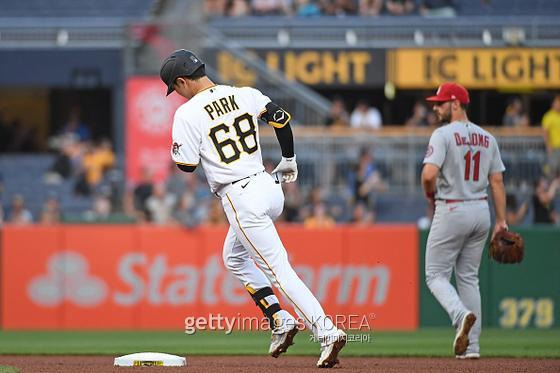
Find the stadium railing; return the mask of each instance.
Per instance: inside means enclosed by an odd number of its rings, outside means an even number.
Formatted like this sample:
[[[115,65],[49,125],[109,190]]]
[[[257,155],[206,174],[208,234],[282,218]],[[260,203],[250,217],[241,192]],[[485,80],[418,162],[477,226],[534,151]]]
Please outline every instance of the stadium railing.
[[[300,169],[300,187],[307,188],[318,186],[333,187],[347,182],[348,176],[358,162],[360,151],[365,148],[371,152],[375,164],[389,185],[391,193],[418,193],[423,158],[433,129],[425,128],[386,127],[378,131],[369,131],[350,129],[325,129],[325,127],[301,127],[294,127],[296,152]],[[522,188],[537,178],[543,171],[543,166],[546,162],[546,152],[540,128],[510,128],[490,127],[489,131],[496,136],[500,145],[502,158],[507,168],[506,178],[508,188],[513,189]],[[263,159],[277,161],[279,149],[273,130],[263,126],[261,133],[261,144],[263,151]]]

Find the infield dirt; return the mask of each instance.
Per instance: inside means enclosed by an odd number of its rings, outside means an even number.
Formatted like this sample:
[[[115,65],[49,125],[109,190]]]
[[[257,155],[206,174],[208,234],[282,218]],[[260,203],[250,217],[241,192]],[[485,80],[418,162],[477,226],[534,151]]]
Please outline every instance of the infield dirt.
[[[187,356],[187,366],[179,368],[163,367],[113,367],[113,357],[104,356],[21,356],[0,356],[0,365],[10,365],[18,368],[22,372],[58,372],[62,373],[71,372],[117,372],[140,371],[145,373],[151,371],[162,372],[250,372],[319,372],[314,366],[316,362],[316,357],[283,356],[277,359],[265,356]],[[452,358],[433,358],[397,357],[393,358],[383,357],[347,357],[342,356],[340,365],[336,366],[335,371],[360,372],[433,372],[451,371],[470,372],[547,372],[560,371],[560,359],[495,358],[485,358],[478,360],[463,361]]]

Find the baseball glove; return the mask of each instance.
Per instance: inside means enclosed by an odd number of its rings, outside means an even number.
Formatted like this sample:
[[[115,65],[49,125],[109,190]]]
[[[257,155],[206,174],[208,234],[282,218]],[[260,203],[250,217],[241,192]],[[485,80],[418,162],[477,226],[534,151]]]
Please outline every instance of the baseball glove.
[[[519,263],[523,260],[524,252],[524,241],[520,234],[509,231],[501,231],[495,235],[490,245],[489,254],[491,258],[500,263]]]

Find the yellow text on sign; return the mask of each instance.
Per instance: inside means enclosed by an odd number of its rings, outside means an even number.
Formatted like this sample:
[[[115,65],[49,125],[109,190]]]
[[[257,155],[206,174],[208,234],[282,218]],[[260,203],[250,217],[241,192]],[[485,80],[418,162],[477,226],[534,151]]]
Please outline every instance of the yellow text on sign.
[[[529,326],[534,326],[538,328],[551,328],[554,324],[554,303],[553,299],[547,298],[531,299],[533,298],[523,298],[519,299],[513,298],[503,298],[499,305],[501,316],[499,320],[500,326],[504,328],[525,328]]]
[[[388,79],[394,83],[398,88],[430,88],[435,87],[447,81],[456,81],[470,88],[491,88],[510,87],[556,88],[560,87],[560,49],[553,48],[545,49],[513,48],[496,49],[408,49],[394,50],[388,53],[387,62]]]
[[[283,71],[287,79],[295,80],[308,85],[331,84],[366,84],[368,66],[372,63],[371,53],[364,51],[346,51],[340,52],[311,50],[301,52],[289,51],[283,52],[271,51],[264,53],[264,60],[269,68],[276,70]],[[227,52],[221,50],[217,55],[217,65],[222,78],[239,84],[250,85],[255,81],[256,75],[251,69],[247,68],[241,60],[237,59]]]

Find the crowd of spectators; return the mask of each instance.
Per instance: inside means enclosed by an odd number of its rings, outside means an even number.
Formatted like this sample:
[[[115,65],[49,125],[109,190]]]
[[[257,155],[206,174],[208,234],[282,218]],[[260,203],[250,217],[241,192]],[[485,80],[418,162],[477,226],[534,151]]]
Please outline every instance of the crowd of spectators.
[[[418,15],[429,17],[454,17],[457,12],[457,5],[454,0],[205,0],[204,5],[206,15],[210,17],[274,16],[285,16],[306,17],[329,16],[341,17],[348,16],[357,16],[372,17],[383,15],[397,16]]]
[[[73,183],[74,195],[85,196],[91,198],[91,208],[78,218],[87,221],[117,221],[144,222],[163,225],[174,224],[188,227],[225,224],[226,220],[219,202],[210,192],[201,169],[193,173],[184,173],[172,164],[166,180],[156,182],[150,170],[143,170],[141,180],[126,188],[121,171],[116,164],[111,142],[106,139],[93,140],[86,124],[81,123],[77,114],[71,112],[68,122],[60,133],[52,139],[51,143],[58,155],[43,179],[48,184]],[[374,158],[373,148],[363,148],[352,168],[339,173],[337,184],[326,188],[300,189],[300,183],[285,184],[285,208],[280,220],[285,222],[302,224],[307,227],[327,227],[341,223],[368,225],[376,222],[376,201],[389,187],[386,177]],[[526,221],[527,213],[532,212],[531,223],[558,224],[560,220],[553,204],[560,187],[560,94],[552,100],[550,109],[542,118],[543,133],[548,157],[541,177],[534,181],[533,191],[508,195],[508,222],[513,225]],[[60,196],[48,195],[41,210],[34,217],[21,194],[11,195],[9,204],[0,207],[0,220],[20,224],[36,223],[51,224],[69,220],[61,208]],[[365,102],[360,102],[350,114],[347,110],[344,100],[338,97],[333,100],[331,114],[326,124],[335,127],[339,126],[378,129],[382,122],[380,111]],[[405,125],[410,127],[437,126],[432,112],[421,100],[413,104],[410,116]],[[504,113],[504,126],[524,126],[526,113],[519,98],[513,98]],[[274,162],[266,161],[265,166],[269,173],[275,167]],[[0,197],[2,194],[2,177],[0,173]]]

